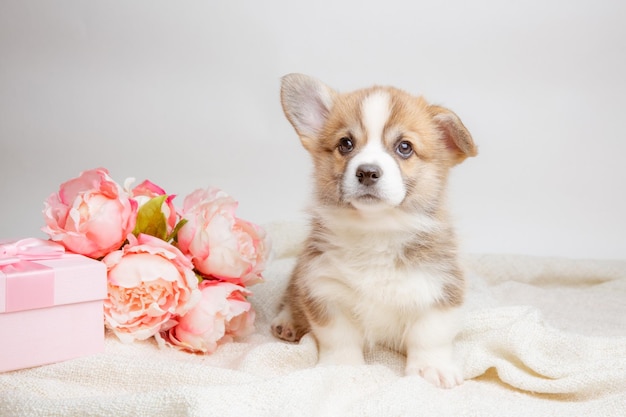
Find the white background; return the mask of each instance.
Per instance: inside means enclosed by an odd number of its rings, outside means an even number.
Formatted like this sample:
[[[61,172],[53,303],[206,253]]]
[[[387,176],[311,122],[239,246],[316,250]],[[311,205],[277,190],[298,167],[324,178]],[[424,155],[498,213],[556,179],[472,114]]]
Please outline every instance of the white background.
[[[179,205],[188,191],[212,185],[221,187],[240,201],[239,216],[258,223],[303,219],[309,193],[310,161],[279,107],[279,77],[290,72],[308,73],[343,91],[378,83],[394,85],[453,109],[463,119],[480,148],[480,155],[457,167],[451,179],[450,204],[465,252],[502,252],[586,258],[626,258],[626,3],[622,0],[431,1],[295,0],[237,1],[40,1],[0,0],[0,237],[41,236],[43,200],[63,182],[88,169],[103,165],[120,184],[127,177],[148,178],[176,195]]]

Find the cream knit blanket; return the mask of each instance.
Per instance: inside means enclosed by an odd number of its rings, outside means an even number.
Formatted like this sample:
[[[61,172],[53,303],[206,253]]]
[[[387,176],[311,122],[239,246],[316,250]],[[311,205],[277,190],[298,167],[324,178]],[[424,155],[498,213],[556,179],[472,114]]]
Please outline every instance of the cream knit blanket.
[[[402,377],[403,356],[381,348],[367,353],[367,365],[359,367],[315,367],[317,351],[313,339],[306,335],[298,345],[275,340],[269,333],[269,324],[305,230],[299,225],[281,224],[268,227],[274,243],[275,254],[265,274],[267,282],[254,287],[252,300],[257,311],[256,333],[241,341],[221,346],[213,355],[194,355],[158,347],[152,341],[125,345],[109,334],[105,353],[47,366],[0,374],[0,416],[320,416],[626,416],[626,262],[555,259],[503,255],[469,256],[465,259],[470,285],[464,325],[456,346],[464,362],[465,384],[452,390],[439,390],[417,377]]]

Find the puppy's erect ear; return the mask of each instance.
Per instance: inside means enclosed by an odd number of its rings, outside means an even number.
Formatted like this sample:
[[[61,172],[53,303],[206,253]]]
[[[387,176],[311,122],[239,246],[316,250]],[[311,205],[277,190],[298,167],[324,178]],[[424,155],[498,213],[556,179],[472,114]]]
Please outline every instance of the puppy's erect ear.
[[[442,134],[442,139],[445,141],[446,147],[452,154],[452,160],[453,164],[457,164],[463,161],[465,158],[478,155],[477,148],[469,132],[455,113],[448,109],[440,106],[431,105],[429,108],[433,115],[433,119],[438,126]]]
[[[313,143],[321,131],[325,123],[332,106],[334,98],[336,94],[332,89],[314,78],[301,74],[289,74],[282,77],[281,90],[281,101],[284,112],[287,118],[293,126],[298,134],[304,146],[308,149]]]

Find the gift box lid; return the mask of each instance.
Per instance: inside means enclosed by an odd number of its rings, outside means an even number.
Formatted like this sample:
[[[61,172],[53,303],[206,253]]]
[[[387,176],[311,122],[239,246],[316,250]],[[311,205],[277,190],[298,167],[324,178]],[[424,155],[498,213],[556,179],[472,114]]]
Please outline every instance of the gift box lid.
[[[0,259],[0,313],[7,313],[103,299],[107,297],[107,275],[106,266],[101,262],[78,254],[66,253],[61,249],[50,246],[53,250],[39,255],[35,254],[10,253],[7,257],[7,250],[4,250],[4,257]],[[49,245],[60,245],[47,241]],[[0,246],[8,244],[5,242],[0,242]],[[40,257],[49,259],[36,259]]]

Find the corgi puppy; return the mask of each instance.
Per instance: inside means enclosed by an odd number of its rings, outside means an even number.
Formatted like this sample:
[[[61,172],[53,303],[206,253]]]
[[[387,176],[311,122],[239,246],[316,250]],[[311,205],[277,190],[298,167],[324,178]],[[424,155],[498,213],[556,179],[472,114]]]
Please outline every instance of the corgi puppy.
[[[277,316],[272,322],[272,332],[277,338],[297,342],[306,332],[312,332],[318,346],[320,364],[364,364],[364,350],[380,344],[406,354],[406,375],[418,374],[436,386],[450,388],[463,382],[462,374],[453,356],[453,341],[458,331],[459,311],[464,295],[464,276],[458,260],[454,233],[445,208],[445,192],[449,169],[478,152],[471,136],[456,113],[394,88],[377,86],[348,93],[339,93],[316,79],[300,74],[291,74],[282,78],[281,99],[284,112],[313,161],[314,198],[312,208],[310,233],[290,279]]]

